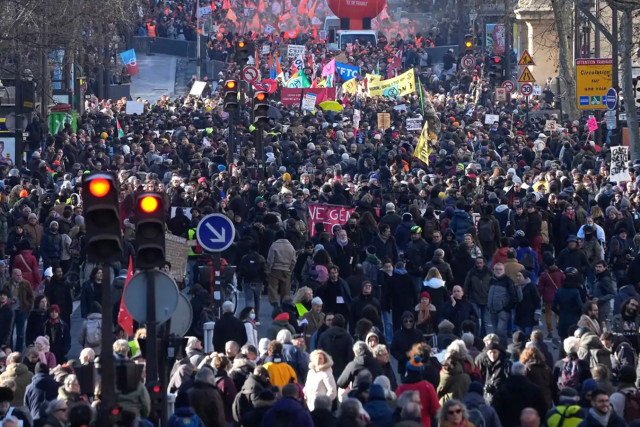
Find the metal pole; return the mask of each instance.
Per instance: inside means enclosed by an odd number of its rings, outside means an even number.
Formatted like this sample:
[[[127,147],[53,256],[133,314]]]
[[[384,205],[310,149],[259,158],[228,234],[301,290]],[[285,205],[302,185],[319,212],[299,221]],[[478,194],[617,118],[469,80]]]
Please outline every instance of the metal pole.
[[[214,252],[212,255],[213,281],[212,288],[213,286],[213,295],[214,311],[220,319],[222,315],[222,297],[221,266],[221,257],[219,252]]]
[[[101,390],[100,397],[100,415],[98,418],[98,425],[102,427],[108,427],[107,422],[111,414],[111,408],[116,404],[116,397],[114,357],[112,349],[113,341],[113,323],[111,293],[109,290],[111,285],[111,266],[107,263],[103,263],[102,267],[103,273],[103,283],[108,284],[104,288],[101,295],[102,313],[102,330],[101,343],[102,351],[100,357]]]
[[[146,383],[157,381],[158,377],[158,361],[157,354],[158,348],[157,329],[155,307],[156,302],[154,277],[151,270],[146,270],[145,273],[147,281],[147,289],[146,308],[147,320],[146,324],[147,330],[147,337],[146,341],[147,345],[146,352]]]
[[[261,122],[258,122],[256,126],[256,141],[258,160],[258,171],[259,179],[262,180],[265,178],[264,153],[263,134],[263,126]]]
[[[619,50],[618,43],[612,43],[612,86],[620,93],[619,76]],[[611,33],[617,36],[618,32],[618,10],[612,3],[611,7],[612,15],[612,28]]]
[[[201,78],[201,65],[202,61],[201,54],[201,46],[200,48],[201,40],[201,35],[200,18],[198,15],[198,10],[200,7],[200,0],[197,1],[196,16],[196,30],[197,35],[196,42],[196,57],[197,61],[196,74],[198,80],[202,79]]]
[[[235,133],[235,112],[231,111],[228,118],[229,124],[229,131],[228,154],[227,158],[228,164],[228,170],[231,174],[231,166],[233,163],[234,158],[233,154],[236,146]]]
[[[594,54],[595,58],[600,58],[601,45],[600,40],[600,32],[596,26],[594,29],[595,33],[594,34]],[[595,16],[598,21],[600,21],[600,4],[599,0],[595,0]]]
[[[166,392],[168,384],[168,361],[171,356],[168,354],[169,342],[169,335],[171,320],[171,318],[161,326],[161,333],[160,346],[163,350],[164,356],[159,358],[158,367],[159,365],[159,374],[158,372],[160,388],[162,392],[161,415],[160,426],[165,426],[167,423],[169,415],[168,408],[168,397]],[[175,357],[174,353],[173,357]]]

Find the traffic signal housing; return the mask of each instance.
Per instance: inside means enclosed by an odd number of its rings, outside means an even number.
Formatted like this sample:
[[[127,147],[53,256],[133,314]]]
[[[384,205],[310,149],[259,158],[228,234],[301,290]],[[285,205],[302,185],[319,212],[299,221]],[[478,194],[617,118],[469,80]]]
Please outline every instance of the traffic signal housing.
[[[144,193],[139,195],[136,201],[135,215],[136,221],[136,267],[142,269],[150,269],[163,266],[165,261],[165,218],[163,198],[159,193]]]
[[[247,64],[249,59],[254,52],[253,49],[253,44],[244,40],[239,40],[236,44],[236,57],[237,63],[243,66]]]
[[[487,74],[491,77],[500,78],[504,77],[504,61],[502,56],[498,55],[492,55],[487,58],[485,65],[488,69]]]
[[[86,233],[86,251],[89,261],[98,263],[107,262],[112,262],[122,259],[122,236],[119,212],[119,193],[118,182],[114,174],[108,173],[94,173],[83,175],[82,184],[82,195]]]
[[[224,111],[228,112],[232,112],[238,109],[238,82],[235,80],[226,80],[224,87],[224,96],[223,105]]]
[[[161,385],[156,381],[151,381],[146,384],[146,386],[150,399],[150,411],[149,418],[151,422],[158,423],[162,418],[162,412],[164,409],[164,400],[163,391]]]
[[[268,100],[268,93],[263,91],[258,91],[254,93],[253,100],[254,125],[262,123],[264,124],[268,123],[268,111],[269,107]]]
[[[464,44],[465,52],[468,54],[473,53],[474,47],[474,36],[470,34],[466,34],[464,37]]]

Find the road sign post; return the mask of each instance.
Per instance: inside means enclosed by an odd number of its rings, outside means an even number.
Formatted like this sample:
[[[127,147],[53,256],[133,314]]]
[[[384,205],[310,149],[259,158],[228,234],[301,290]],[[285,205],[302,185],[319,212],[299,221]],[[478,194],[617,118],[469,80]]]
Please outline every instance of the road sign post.
[[[258,79],[259,72],[257,68],[253,66],[246,66],[242,71],[242,79],[250,84]]]
[[[533,87],[532,84],[528,83],[523,83],[520,87],[520,93],[528,98],[528,97],[532,95],[533,91]]]
[[[213,280],[210,291],[216,311],[220,310],[222,303],[222,284],[221,261],[220,253],[228,248],[233,243],[235,236],[235,228],[231,220],[226,216],[222,214],[211,214],[204,217],[200,222],[196,230],[196,237],[203,249],[207,251],[212,252],[211,256],[213,265]]]
[[[516,87],[516,84],[511,80],[507,80],[503,82],[502,87],[506,89],[508,93],[513,93]]]

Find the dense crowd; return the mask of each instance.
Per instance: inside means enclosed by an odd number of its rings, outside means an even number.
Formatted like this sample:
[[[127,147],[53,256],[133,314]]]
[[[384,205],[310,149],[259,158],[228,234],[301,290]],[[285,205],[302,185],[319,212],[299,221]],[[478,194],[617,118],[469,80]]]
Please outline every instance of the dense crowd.
[[[422,37],[438,37],[437,32],[379,37],[378,46],[354,44],[345,60],[360,67],[360,73],[387,76],[397,54],[402,56],[401,72],[414,67],[420,83],[414,93],[393,98],[339,93],[337,109],[309,112],[279,102],[280,88],[270,95],[270,123],[264,137],[266,159],[259,159],[247,106],[243,105],[235,133],[239,153],[229,162],[228,113],[222,110],[221,82],[238,76],[240,69],[233,63],[209,82],[203,96],[153,99],[142,115],[125,115],[125,100],[97,100],[79,117],[77,129],[68,124],[53,136],[37,118],[28,127],[28,161],[20,168],[0,164],[0,412],[4,427],[90,425],[100,404],[100,378],[95,359],[104,350],[114,352],[117,360],[144,364],[144,327],[131,334],[115,323],[113,349],[101,349],[102,311],[111,309],[116,322],[130,258],[135,268],[134,195],[147,190],[165,194],[168,232],[191,240],[202,217],[218,211],[229,216],[236,228],[235,244],[222,254],[227,265],[237,265],[236,279],[244,295],[244,308],[238,312],[226,301],[217,320],[208,281],[196,269],[207,260],[199,246],[190,247],[183,290],[190,297],[194,315],[184,351],[172,367],[167,391],[176,397],[170,426],[350,426],[535,427],[639,425],[640,399],[638,387],[640,246],[637,181],[640,165],[629,165],[629,181],[610,181],[610,132],[589,132],[585,117],[571,123],[558,115],[549,86],[528,102],[514,95],[508,102],[495,103],[493,84],[484,76],[480,54],[475,69],[461,72],[453,52],[447,53],[440,68],[429,62]],[[79,186],[86,170],[115,172],[120,182],[124,253],[109,275],[86,259],[84,220]],[[304,44],[318,70],[344,52],[332,52],[316,40],[299,34],[289,39],[256,34],[255,42],[271,44],[270,54],[257,57],[263,76],[270,74],[269,56],[284,43]],[[118,391],[117,401],[135,425],[145,425],[152,404],[143,383]],[[186,34],[194,2],[176,2],[161,11],[159,36]],[[343,220],[326,223],[311,215],[314,204],[342,208],[350,213]],[[422,131],[407,130],[407,118],[428,123],[428,160],[414,152]],[[207,47],[224,52],[236,31],[231,25],[221,40],[213,38]],[[77,336],[70,334],[75,300],[83,323]],[[215,319],[213,342],[204,344],[203,323]],[[102,292],[112,292],[113,307],[100,307]],[[377,113],[389,113],[390,126],[381,130]],[[266,161],[265,178],[260,180],[259,160]],[[290,75],[291,61],[282,59],[282,69]],[[230,50],[218,59],[234,61]],[[439,34],[456,33],[444,25]],[[270,306],[259,304],[265,292]]]

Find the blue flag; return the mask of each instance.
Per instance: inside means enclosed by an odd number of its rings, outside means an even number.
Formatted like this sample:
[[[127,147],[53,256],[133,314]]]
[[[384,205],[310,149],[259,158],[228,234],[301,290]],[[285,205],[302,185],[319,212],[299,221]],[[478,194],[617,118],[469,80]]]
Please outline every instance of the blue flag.
[[[336,72],[340,77],[341,81],[345,82],[353,78],[357,78],[359,75],[359,67],[347,64],[336,62],[335,64],[336,68]]]

